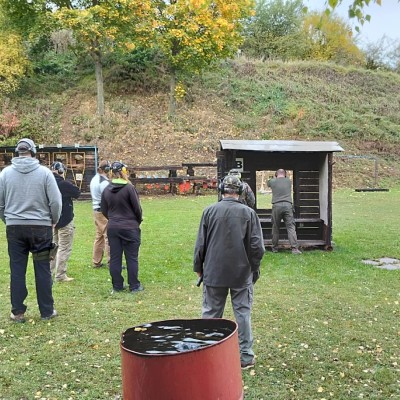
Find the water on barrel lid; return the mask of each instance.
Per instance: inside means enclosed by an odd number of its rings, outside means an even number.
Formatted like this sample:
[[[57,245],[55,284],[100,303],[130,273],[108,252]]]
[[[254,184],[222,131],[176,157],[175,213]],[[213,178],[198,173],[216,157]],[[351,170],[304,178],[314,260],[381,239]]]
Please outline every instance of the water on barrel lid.
[[[174,354],[182,352],[194,350],[215,344],[230,335],[232,331],[225,327],[207,326],[205,323],[191,326],[172,325],[164,324],[157,325],[153,324],[146,324],[129,329],[123,334],[122,343],[125,348],[137,352],[147,354]]]

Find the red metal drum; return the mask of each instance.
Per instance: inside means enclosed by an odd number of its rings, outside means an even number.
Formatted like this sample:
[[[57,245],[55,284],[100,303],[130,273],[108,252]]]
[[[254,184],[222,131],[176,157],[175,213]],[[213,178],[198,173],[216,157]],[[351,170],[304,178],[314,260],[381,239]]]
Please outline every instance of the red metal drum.
[[[192,320],[170,320],[154,322],[131,328],[122,334],[120,346],[121,350],[123,395],[123,400],[243,400],[243,392],[238,341],[237,324],[232,321],[224,319],[194,319]]]

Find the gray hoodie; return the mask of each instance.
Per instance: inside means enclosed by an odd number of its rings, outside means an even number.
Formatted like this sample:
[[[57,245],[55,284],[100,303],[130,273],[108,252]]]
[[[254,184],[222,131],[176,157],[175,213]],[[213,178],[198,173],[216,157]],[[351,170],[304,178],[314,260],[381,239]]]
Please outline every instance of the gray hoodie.
[[[53,174],[48,168],[41,166],[36,158],[28,157],[16,157],[12,159],[12,165],[5,168],[0,174],[0,218],[8,225],[31,225],[50,226],[57,223],[61,214],[62,204],[62,198]]]

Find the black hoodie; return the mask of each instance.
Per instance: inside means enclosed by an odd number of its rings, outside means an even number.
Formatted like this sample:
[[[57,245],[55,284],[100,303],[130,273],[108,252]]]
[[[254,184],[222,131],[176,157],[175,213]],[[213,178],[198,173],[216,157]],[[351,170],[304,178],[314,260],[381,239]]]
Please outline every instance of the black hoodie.
[[[103,214],[108,220],[108,228],[129,229],[138,229],[142,220],[142,211],[138,194],[134,186],[127,182],[119,179],[111,182],[103,191],[101,201],[101,210]]]
[[[54,174],[58,187],[61,193],[62,199],[62,210],[60,218],[56,226],[57,229],[62,228],[69,224],[73,219],[74,215],[73,210],[73,198],[77,199],[80,196],[81,192],[77,186],[66,180],[58,174]]]

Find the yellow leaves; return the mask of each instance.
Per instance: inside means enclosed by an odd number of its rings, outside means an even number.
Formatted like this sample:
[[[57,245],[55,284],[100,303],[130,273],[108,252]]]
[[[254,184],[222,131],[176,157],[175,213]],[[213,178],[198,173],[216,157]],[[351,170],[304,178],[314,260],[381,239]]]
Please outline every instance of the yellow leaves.
[[[4,31],[0,33],[0,93],[9,93],[17,89],[20,80],[28,69],[29,63],[24,50],[21,37],[19,35]]]
[[[183,83],[180,82],[176,84],[175,91],[175,98],[178,100],[180,100],[184,98],[186,94],[186,91],[184,86]]]
[[[359,63],[363,60],[363,55],[354,42],[351,29],[344,21],[337,17],[324,14],[312,13],[304,19],[304,31],[308,39],[310,47],[310,58],[323,61],[328,60],[337,60],[341,62],[347,62],[355,64]]]

